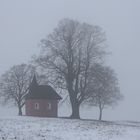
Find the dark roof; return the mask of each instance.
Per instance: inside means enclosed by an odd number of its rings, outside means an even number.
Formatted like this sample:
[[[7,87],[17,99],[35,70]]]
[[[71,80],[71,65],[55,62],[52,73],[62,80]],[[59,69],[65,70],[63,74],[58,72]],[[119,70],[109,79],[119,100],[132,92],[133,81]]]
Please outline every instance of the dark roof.
[[[30,86],[29,92],[26,97],[26,99],[45,99],[58,100],[62,99],[52,87],[48,85],[38,85],[37,80],[36,82],[36,78],[35,75]]]

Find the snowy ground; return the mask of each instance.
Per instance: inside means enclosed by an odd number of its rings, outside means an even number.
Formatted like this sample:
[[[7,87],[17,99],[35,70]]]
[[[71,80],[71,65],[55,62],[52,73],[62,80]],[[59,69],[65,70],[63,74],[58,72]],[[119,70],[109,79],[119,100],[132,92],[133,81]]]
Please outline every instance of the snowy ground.
[[[7,118],[1,118],[0,121],[0,140],[52,140],[140,140],[140,123],[138,122],[130,122],[126,121],[120,122],[100,122],[96,121],[78,120],[61,119],[60,117],[59,119],[53,118],[45,118],[25,117],[11,117]]]

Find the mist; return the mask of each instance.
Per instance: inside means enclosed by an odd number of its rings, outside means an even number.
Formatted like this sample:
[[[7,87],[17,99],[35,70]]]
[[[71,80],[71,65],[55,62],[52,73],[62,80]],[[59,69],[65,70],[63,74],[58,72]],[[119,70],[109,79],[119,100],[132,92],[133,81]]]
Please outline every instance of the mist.
[[[99,25],[106,32],[107,42],[107,51],[112,53],[106,59],[106,63],[114,69],[118,76],[121,92],[124,96],[124,100],[120,102],[117,106],[113,108],[105,109],[103,118],[109,120],[140,120],[140,108],[139,110],[140,102],[140,85],[139,87],[140,79],[139,73],[140,71],[140,65],[139,61],[140,57],[139,53],[140,51],[140,44],[139,40],[140,34],[140,27],[139,29],[140,21],[140,9],[139,11],[140,4],[140,0],[119,0],[115,1],[109,0],[104,1],[98,0],[85,0],[87,1],[73,0],[70,1],[66,0],[42,0],[38,1],[30,0],[18,1],[20,0],[4,1],[0,0],[0,65],[0,75],[2,74],[12,66],[16,64],[25,63],[30,61],[32,55],[39,54],[40,49],[39,44],[40,40],[48,35],[57,25],[60,20],[64,18],[68,18],[95,25]],[[98,113],[95,108],[91,108],[87,110],[86,117],[91,118],[95,118]],[[7,110],[11,110],[16,113],[15,108],[3,107],[1,104],[0,111],[0,116],[8,115]],[[60,114],[63,113],[64,108],[60,110]]]

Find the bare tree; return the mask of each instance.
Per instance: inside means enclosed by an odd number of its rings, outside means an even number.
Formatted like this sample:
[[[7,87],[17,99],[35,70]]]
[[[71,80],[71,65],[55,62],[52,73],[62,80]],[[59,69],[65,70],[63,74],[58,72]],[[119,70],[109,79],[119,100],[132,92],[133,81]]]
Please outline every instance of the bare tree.
[[[18,65],[14,66],[11,68],[1,76],[1,81],[0,85],[1,90],[1,94],[4,98],[5,103],[6,103],[10,100],[14,101],[15,104],[18,108],[19,113],[17,114],[22,115],[22,107],[24,106],[25,102],[25,97],[28,92],[30,83],[32,79],[34,72],[34,68],[32,66],[24,64],[20,64],[22,65]]]
[[[88,101],[91,105],[98,106],[99,108],[100,113],[99,114],[99,120],[103,119],[102,118],[102,112],[105,107],[110,106],[117,104],[117,102],[123,98],[123,97],[120,93],[120,91],[117,78],[115,73],[114,72],[110,67],[104,66],[97,64],[93,67],[91,74],[90,84],[89,85],[88,92],[92,92],[94,94],[89,94],[92,95],[88,100]]]
[[[53,80],[58,86],[59,84],[61,88],[67,89],[69,96],[71,104],[72,109],[72,113],[71,118],[80,118],[79,113],[79,107],[81,103],[85,100],[86,94],[86,90],[88,82],[89,74],[91,68],[94,64],[96,62],[101,62],[102,59],[105,54],[104,47],[105,38],[105,34],[99,26],[94,26],[84,23],[80,23],[77,21],[72,20],[68,19],[63,19],[54,30],[51,34],[49,34],[47,38],[41,40],[42,51],[40,55],[36,61],[39,65],[47,71],[47,73],[51,74],[51,80]]]

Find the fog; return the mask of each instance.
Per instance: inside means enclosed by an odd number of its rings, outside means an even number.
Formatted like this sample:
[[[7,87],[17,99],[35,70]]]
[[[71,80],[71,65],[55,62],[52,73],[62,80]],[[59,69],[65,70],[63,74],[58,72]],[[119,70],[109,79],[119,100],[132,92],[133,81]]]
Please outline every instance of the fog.
[[[40,50],[39,46],[38,46],[40,39],[44,38],[48,34],[55,28],[60,20],[64,18],[69,18],[78,20],[81,22],[87,22],[87,23],[101,26],[106,33],[108,47],[107,50],[113,53],[107,57],[106,62],[109,65],[114,69],[118,76],[121,92],[125,96],[124,100],[119,103],[119,105],[112,109],[112,108],[104,110],[104,114],[103,119],[120,120],[140,120],[140,64],[139,62],[140,58],[140,15],[140,0],[115,0],[117,1],[109,0],[66,0],[23,0],[11,0],[13,1],[5,0],[0,0],[0,74],[4,73],[9,68],[15,64],[19,64],[24,62],[28,62],[33,54],[38,54]],[[0,115],[9,115],[6,110],[11,111],[16,109],[12,108],[3,107],[2,104],[0,110]],[[96,113],[95,108],[90,108],[85,115],[93,119]]]

